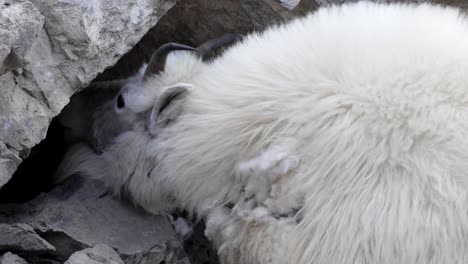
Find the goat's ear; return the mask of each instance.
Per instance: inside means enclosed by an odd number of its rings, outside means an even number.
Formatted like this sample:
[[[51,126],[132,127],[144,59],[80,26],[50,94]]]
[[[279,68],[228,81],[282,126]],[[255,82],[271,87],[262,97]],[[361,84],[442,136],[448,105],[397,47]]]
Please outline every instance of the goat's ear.
[[[148,127],[149,132],[153,135],[157,135],[159,129],[166,126],[176,119],[181,114],[186,97],[189,91],[188,87],[180,86],[175,86],[166,89],[160,96],[157,102],[153,108],[151,112]]]

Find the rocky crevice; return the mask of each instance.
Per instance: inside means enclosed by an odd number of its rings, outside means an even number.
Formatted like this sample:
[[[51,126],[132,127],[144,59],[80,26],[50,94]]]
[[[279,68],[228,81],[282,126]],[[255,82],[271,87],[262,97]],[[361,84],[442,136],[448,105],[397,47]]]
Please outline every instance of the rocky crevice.
[[[93,80],[98,74],[114,64],[118,59],[135,45],[152,26],[175,4],[175,0],[118,1],[105,0],[101,1],[58,1],[44,0],[36,1],[12,0],[0,0],[0,91],[2,95],[0,99],[0,187],[9,180],[22,159],[20,155],[40,142],[46,135],[48,125],[67,103],[72,94]]]

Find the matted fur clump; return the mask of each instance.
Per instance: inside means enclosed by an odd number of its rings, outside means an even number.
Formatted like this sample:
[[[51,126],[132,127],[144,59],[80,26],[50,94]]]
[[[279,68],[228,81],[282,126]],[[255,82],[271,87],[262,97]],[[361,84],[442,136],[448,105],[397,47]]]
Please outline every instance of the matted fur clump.
[[[95,111],[93,120],[87,125],[98,142],[108,142],[98,151],[81,143],[70,150],[57,175],[61,177],[77,172],[101,179],[117,193],[125,192],[138,204],[155,213],[181,207],[207,220],[207,236],[213,240],[224,263],[298,263],[375,263],[384,264],[407,263],[468,263],[468,19],[456,9],[430,5],[382,4],[362,2],[321,9],[307,17],[248,36],[230,47],[218,58],[206,62],[192,50],[174,51],[168,55],[163,68],[144,76],[139,74]],[[103,127],[118,127],[108,134]],[[68,124],[71,130],[83,124]],[[83,140],[92,146],[93,140]]]

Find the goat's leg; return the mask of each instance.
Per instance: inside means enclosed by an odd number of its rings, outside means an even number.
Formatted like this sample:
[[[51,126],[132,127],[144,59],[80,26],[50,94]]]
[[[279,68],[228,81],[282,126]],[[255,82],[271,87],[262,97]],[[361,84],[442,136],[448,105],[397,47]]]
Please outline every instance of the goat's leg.
[[[284,189],[283,184],[299,165],[299,158],[295,154],[296,141],[290,140],[286,140],[280,143],[275,144],[266,149],[257,156],[251,159],[241,162],[238,166],[236,174],[236,179],[243,187],[241,193],[239,202],[234,206],[234,211],[244,219],[266,221],[284,219],[288,217],[293,218],[297,212],[299,202],[295,199],[280,199],[279,196]]]

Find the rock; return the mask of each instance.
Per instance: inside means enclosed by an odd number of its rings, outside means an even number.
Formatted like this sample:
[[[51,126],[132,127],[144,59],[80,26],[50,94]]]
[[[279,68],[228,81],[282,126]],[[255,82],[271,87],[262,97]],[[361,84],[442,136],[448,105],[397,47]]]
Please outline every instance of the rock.
[[[289,10],[293,10],[299,3],[302,0],[279,0],[280,3]]]
[[[111,247],[102,244],[98,244],[92,248],[85,249],[81,251],[75,252],[64,264],[124,264],[124,263],[118,254]]]
[[[0,91],[3,95],[0,99],[0,141],[2,156],[2,160],[9,165],[0,167],[0,186],[7,182],[18,163],[19,156],[19,151],[23,149],[21,146],[25,146],[32,147],[29,141],[36,139],[35,135],[30,134],[27,128],[30,124],[32,131],[37,122],[41,122],[40,117],[36,120],[29,120],[35,116],[42,116],[43,109],[39,108],[35,102],[28,105],[28,90],[16,89],[17,85],[15,74],[20,74],[16,71],[27,64],[26,56],[30,52],[36,38],[44,24],[44,18],[31,2],[13,2],[2,0],[0,2]],[[24,116],[27,107],[31,114]],[[9,151],[9,155],[2,154]],[[43,126],[48,123],[42,123]]]
[[[42,238],[34,231],[32,227],[26,224],[0,224],[0,251],[9,250],[14,250],[32,254],[51,253],[55,252],[55,247],[50,244]]]
[[[0,61],[3,63],[0,66],[0,74],[4,74],[5,72],[25,66],[27,64],[26,57],[37,36],[44,24],[44,18],[31,2],[15,2],[2,0],[0,3],[0,10],[1,14],[0,19],[1,28],[0,53]]]
[[[174,250],[174,245],[170,243],[162,243],[156,245],[149,250],[140,252],[141,253],[125,256],[124,257],[125,263],[130,264],[149,264],[160,263],[183,264],[189,264],[190,262],[186,255],[184,251],[180,250]]]
[[[28,264],[24,259],[16,255],[11,253],[12,252],[8,252],[1,256],[0,259],[0,264]]]
[[[151,215],[141,210],[135,209],[132,205],[117,199],[108,193],[102,184],[94,180],[86,180],[80,177],[74,177],[50,192],[41,195],[32,201],[19,205],[12,204],[6,205],[0,205],[0,222],[13,223],[27,223],[46,241],[55,247],[56,251],[49,254],[55,260],[65,262],[74,252],[100,244],[105,244],[117,250],[128,263],[159,263],[164,260],[168,263],[189,263],[180,243],[169,221],[168,217]]]
[[[101,72],[112,65],[138,42],[145,33],[175,4],[175,0],[134,0],[124,1],[102,0],[65,1],[45,0],[30,1],[20,0],[0,0],[0,94],[0,165],[0,187],[9,180],[21,157],[27,156],[28,150],[44,138],[52,117],[56,116],[68,101],[71,95],[92,80]]]
[[[13,175],[17,167],[21,162],[21,160],[18,155],[20,154],[11,150],[7,148],[7,147],[4,143],[0,141],[0,186],[2,186],[6,184],[10,178],[10,175]]]

